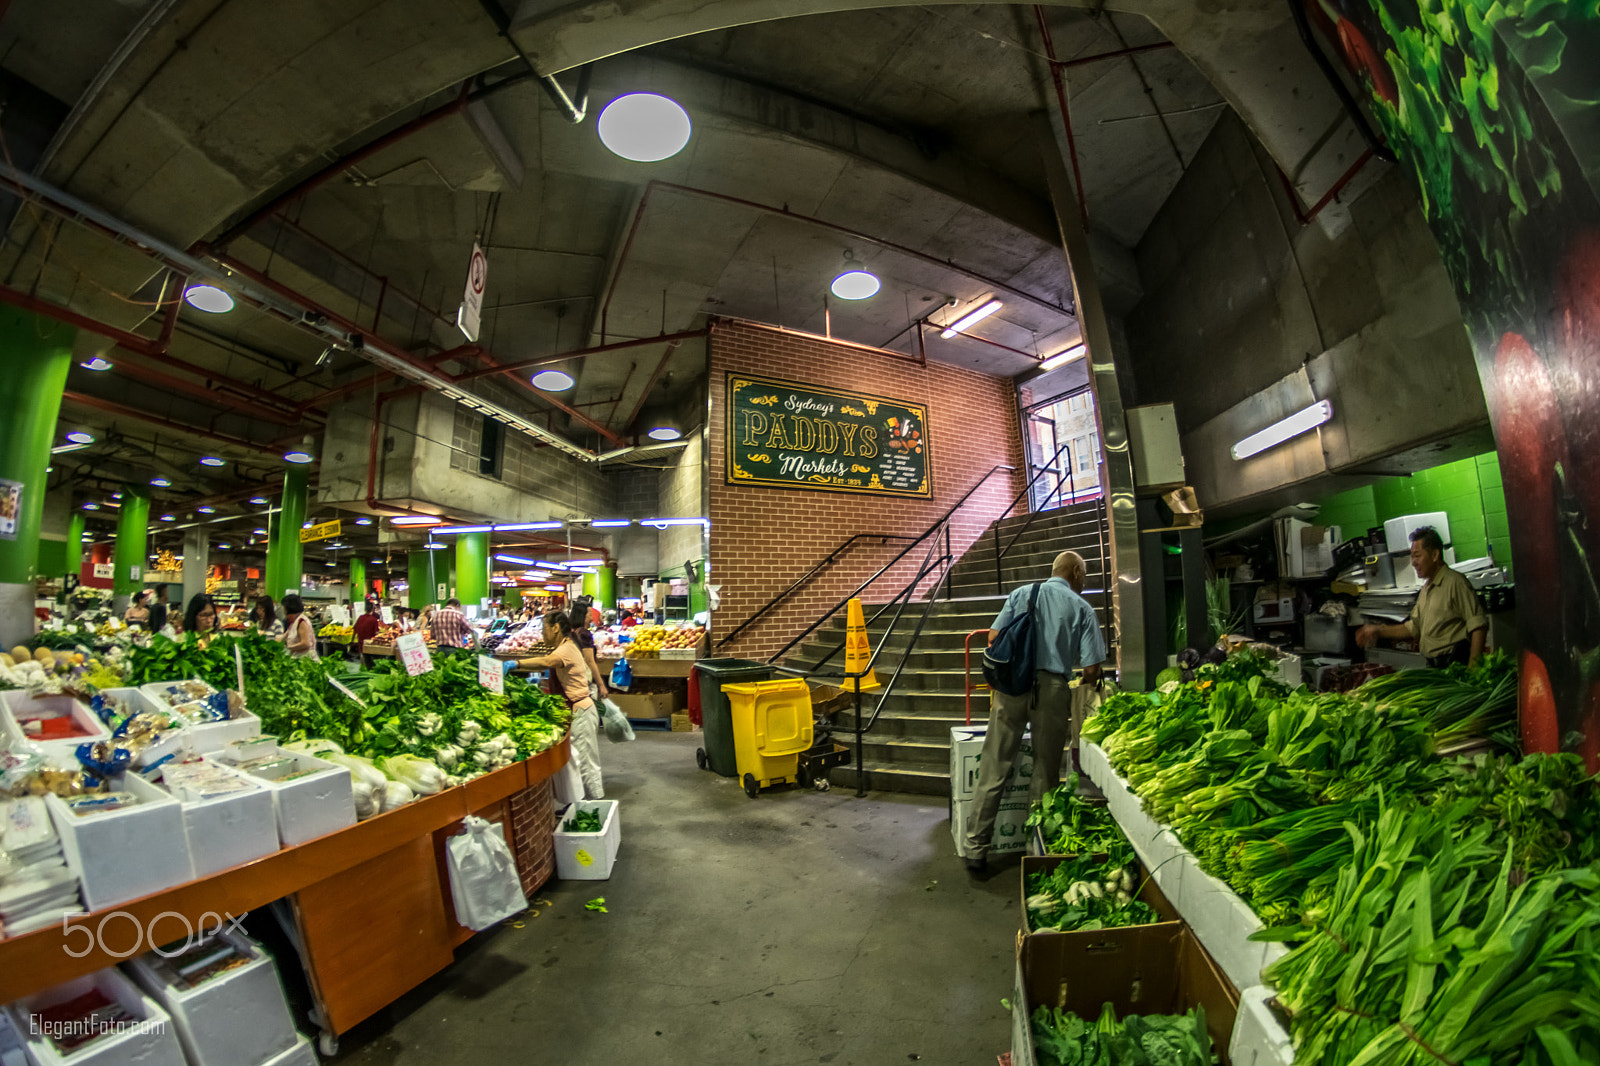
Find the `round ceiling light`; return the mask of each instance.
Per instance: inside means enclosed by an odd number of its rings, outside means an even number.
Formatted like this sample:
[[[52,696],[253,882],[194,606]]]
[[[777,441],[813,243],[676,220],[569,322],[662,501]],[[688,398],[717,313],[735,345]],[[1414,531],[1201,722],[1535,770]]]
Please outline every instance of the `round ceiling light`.
[[[151,479],[149,483],[151,486],[163,488],[170,487],[172,483],[167,479],[158,477]]]
[[[83,504],[82,507],[84,510],[93,511],[100,509],[100,504],[91,501]]]
[[[196,508],[197,513],[204,514],[211,514],[215,513],[215,508],[208,506],[200,506]]]
[[[691,137],[692,125],[687,112],[674,101],[656,94],[638,93],[617,97],[603,109],[597,124],[598,134],[603,144],[614,153],[630,161],[655,162],[669,158],[681,151]]]
[[[531,382],[534,386],[542,390],[552,392],[561,392],[572,388],[576,382],[572,376],[562,371],[556,370],[546,370],[532,376]]]
[[[93,371],[106,371],[111,369],[114,364],[110,361],[100,356],[96,356],[86,361],[80,362],[79,366],[85,369]]]
[[[252,529],[252,535],[267,535],[267,530],[263,528]]]
[[[873,274],[863,271],[850,271],[840,275],[834,279],[830,287],[833,294],[842,300],[863,300],[876,294],[881,288],[880,280]]]
[[[189,304],[199,310],[211,313],[224,313],[233,309],[235,302],[231,295],[218,287],[206,284],[198,284],[189,287],[185,292],[184,297]]]
[[[231,548],[231,543],[219,543],[216,545],[217,549],[226,550]]]
[[[310,453],[303,451],[297,450],[285,453],[283,457],[285,461],[297,464],[307,464],[313,462],[313,457]]]
[[[210,467],[221,467],[226,465],[226,461],[218,457],[206,456],[199,459],[200,464]]]
[[[95,438],[92,434],[85,431],[73,431],[65,434],[65,439],[72,443],[86,445],[94,442]]]
[[[268,499],[264,497],[253,497],[248,500],[248,502],[253,505],[265,505],[269,503]]]
[[[369,518],[356,519],[355,524],[359,526],[369,526],[373,524],[373,520]]]
[[[170,522],[175,521],[175,516],[171,514],[165,514],[160,517],[160,521],[166,522]]]
[[[658,441],[670,441],[679,439],[682,435],[678,429],[670,426],[658,426],[648,431],[647,436]]]

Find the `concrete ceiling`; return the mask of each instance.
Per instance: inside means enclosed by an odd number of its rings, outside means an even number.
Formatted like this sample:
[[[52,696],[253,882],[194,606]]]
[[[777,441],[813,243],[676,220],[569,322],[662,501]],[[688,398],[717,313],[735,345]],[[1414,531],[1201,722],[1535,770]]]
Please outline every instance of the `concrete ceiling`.
[[[490,266],[480,346],[504,363],[544,359],[596,345],[697,329],[712,315],[747,318],[914,352],[919,318],[940,324],[991,295],[1005,306],[963,338],[924,334],[927,358],[1010,377],[1077,340],[1072,283],[1044,183],[1037,115],[1058,111],[1035,8],[1000,4],[924,5],[682,0],[507,7],[509,37],[477,0],[13,0],[0,23],[0,72],[57,108],[34,144],[8,111],[8,151],[48,183],[214,266],[223,254],[418,361],[462,346],[454,321],[473,240],[484,243]],[[1133,247],[1225,106],[1239,107],[1294,181],[1314,186],[1343,161],[1353,137],[1293,39],[1280,3],[1130,2],[1041,8],[1054,48],[1063,70],[1088,215],[1099,243],[1113,250]],[[180,489],[195,497],[269,476],[284,442],[315,434],[332,389],[370,396],[373,368],[281,304],[240,305],[218,317],[181,306],[165,354],[194,369],[113,348],[113,372],[72,371],[70,417],[118,440],[228,455],[239,473],[206,481],[188,460]],[[146,338],[157,338],[170,263],[97,228],[35,208],[16,213],[0,256],[6,284]],[[588,414],[589,425],[557,411],[553,428],[587,448],[609,448],[592,423],[626,437],[634,410],[703,409],[704,343],[643,345],[562,362],[579,381],[560,401]],[[691,112],[695,134],[682,154],[655,165],[625,162],[599,144],[594,122],[604,104],[630,90],[666,93]],[[534,76],[556,72],[568,94],[592,61],[587,118],[569,123]],[[884,289],[863,303],[823,302],[829,280],[851,267],[878,273]],[[550,404],[510,375],[502,402],[543,418]],[[457,352],[433,365],[450,375],[487,367],[491,355]],[[139,461],[130,445],[104,448],[103,460]],[[152,425],[110,403],[164,420]]]

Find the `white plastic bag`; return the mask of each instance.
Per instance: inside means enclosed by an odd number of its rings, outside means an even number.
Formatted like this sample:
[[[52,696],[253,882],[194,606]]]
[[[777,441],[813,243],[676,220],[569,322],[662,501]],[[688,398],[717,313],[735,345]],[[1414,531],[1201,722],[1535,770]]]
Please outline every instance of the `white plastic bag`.
[[[552,779],[555,807],[560,809],[584,798],[584,783],[575,759],[570,759]]]
[[[451,837],[447,843],[450,882],[457,920],[461,925],[479,932],[526,909],[527,903],[513,857],[505,841],[503,827],[469,815],[464,821],[462,832]]]
[[[617,743],[635,740],[635,735],[631,725],[618,706],[611,699],[604,699],[601,704],[603,709],[603,724],[608,739]]]

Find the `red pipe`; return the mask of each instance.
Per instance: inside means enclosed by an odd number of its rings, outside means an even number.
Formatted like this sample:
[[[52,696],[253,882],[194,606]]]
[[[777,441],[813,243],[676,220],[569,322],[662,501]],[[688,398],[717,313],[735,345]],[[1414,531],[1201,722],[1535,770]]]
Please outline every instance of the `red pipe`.
[[[107,412],[224,443],[280,458],[279,453],[250,441],[168,419],[131,407],[72,391],[64,391],[63,396],[64,400],[99,409]]]
[[[609,308],[617,279],[621,274],[646,208],[657,182],[653,180],[647,183],[635,212],[614,269],[608,282],[606,294],[601,306],[600,319],[600,338],[603,346],[606,342],[608,334],[607,329]]]
[[[515,374],[542,366],[614,351],[658,343],[676,343],[686,339],[708,336],[711,330],[703,328],[607,344],[562,353],[522,362],[500,365],[456,375],[453,380],[458,383],[498,374]]]
[[[131,368],[125,363],[119,362],[115,368],[116,372],[124,376],[162,387],[213,404],[222,403],[228,406],[221,413],[237,413],[284,426],[300,425],[303,419],[278,410],[261,407],[247,401],[221,397],[216,389],[144,367]]]
[[[1043,7],[1035,5],[1035,12],[1047,57],[1067,140],[1076,193],[1079,202],[1083,225],[1087,230],[1089,223],[1085,195],[1072,123],[1061,70],[1061,63],[1057,60]]]
[[[1368,147],[1309,211],[1301,211],[1298,194],[1290,180],[1280,166],[1276,169],[1287,194],[1293,211],[1298,222],[1303,226],[1316,219],[1320,213],[1356,175],[1375,154],[1372,149]]]
[[[1064,69],[1085,65],[1105,60],[1124,57],[1139,53],[1175,47],[1172,41],[1162,41],[1157,43],[1128,47],[1108,52],[1062,61],[1051,59],[1051,63]]]

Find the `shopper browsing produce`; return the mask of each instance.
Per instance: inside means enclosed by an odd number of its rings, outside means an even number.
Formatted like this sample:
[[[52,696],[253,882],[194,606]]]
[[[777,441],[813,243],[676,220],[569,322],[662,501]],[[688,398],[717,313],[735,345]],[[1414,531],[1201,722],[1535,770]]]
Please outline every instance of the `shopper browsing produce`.
[[[191,598],[185,612],[182,630],[186,633],[197,633],[204,643],[220,631],[217,607],[212,597],[203,593],[199,593]]]
[[[1411,614],[1403,623],[1391,625],[1366,624],[1357,631],[1356,642],[1363,648],[1374,648],[1379,638],[1416,640],[1428,666],[1437,668],[1455,664],[1475,665],[1483,652],[1487,633],[1487,619],[1481,602],[1467,579],[1443,561],[1444,546],[1438,533],[1431,527],[1420,527],[1411,534],[1411,563],[1424,583]]]
[[[285,614],[284,644],[292,657],[318,659],[314,627],[305,612],[303,601],[299,595],[290,593],[283,598],[282,604]]]
[[[1032,609],[1035,675],[1030,690],[1012,696],[992,688],[988,727],[965,842],[967,871],[982,875],[993,834],[1004,780],[1020,748],[1023,733],[1031,726],[1035,761],[1032,800],[1059,784],[1061,756],[1072,732],[1070,676],[1081,666],[1085,683],[1098,682],[1106,650],[1094,610],[1080,595],[1087,572],[1083,558],[1070,550],[1055,557],[1048,580],[1013,590],[988,632],[991,645],[999,639],[1000,632]]]
[[[263,635],[276,639],[282,639],[284,632],[284,622],[278,618],[276,607],[272,598],[267,595],[261,595],[255,602],[249,616],[249,622]]]
[[[433,618],[436,612],[436,606],[432,604],[426,604],[417,617],[415,629],[422,634],[426,640],[431,642],[435,640],[432,629]]]
[[[572,617],[574,624],[574,638],[581,650],[586,664],[591,674],[591,695],[596,701],[608,698],[609,691],[597,662],[595,654],[596,641],[589,627],[593,602],[586,598],[577,600]]]
[[[149,608],[149,627],[152,632],[160,632],[166,624],[169,611],[169,591],[167,585],[161,584],[155,589],[153,602]]]
[[[149,630],[150,625],[150,612],[148,606],[149,592],[141,591],[134,595],[129,606],[125,611],[123,620],[129,627]]]
[[[477,637],[462,611],[459,599],[452,598],[447,600],[445,606],[434,613],[432,620],[432,632],[435,642],[441,646],[472,648],[477,645]]]
[[[572,757],[576,761],[588,800],[605,798],[598,755],[599,710],[591,694],[591,676],[575,637],[574,627],[567,614],[554,610],[543,617],[543,633],[545,642],[556,647],[550,655],[519,660],[521,668],[552,670],[557,684],[573,711],[569,727]]]
[[[378,632],[381,624],[377,612],[376,605],[369,600],[365,605],[365,611],[355,622],[353,627],[355,640],[358,646],[363,643],[372,639]]]

